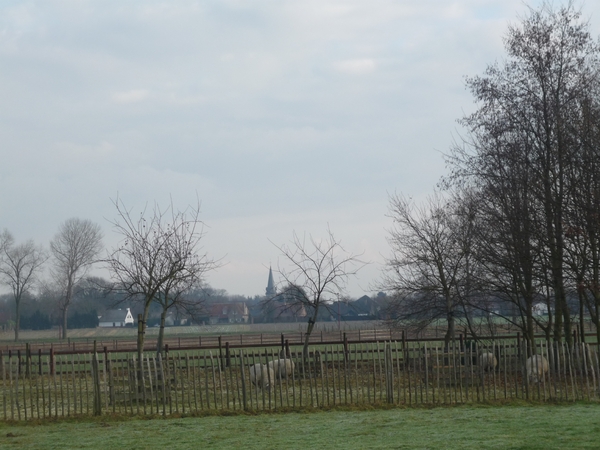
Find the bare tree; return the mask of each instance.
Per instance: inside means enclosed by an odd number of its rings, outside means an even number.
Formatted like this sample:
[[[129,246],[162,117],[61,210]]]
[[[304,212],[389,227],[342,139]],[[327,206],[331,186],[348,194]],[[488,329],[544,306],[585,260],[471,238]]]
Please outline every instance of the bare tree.
[[[475,112],[461,120],[473,138],[465,146],[470,153],[467,158],[456,154],[455,174],[462,171],[461,181],[467,180],[483,188],[481,192],[499,214],[489,220],[490,225],[503,227],[496,236],[502,239],[502,234],[514,241],[502,249],[500,244],[494,250],[501,250],[504,263],[512,263],[510,278],[517,283],[513,289],[515,303],[525,301],[525,314],[535,296],[544,296],[554,311],[552,329],[554,340],[571,342],[571,313],[567,303],[569,243],[566,234],[572,209],[579,207],[575,201],[582,178],[576,175],[586,139],[583,132],[588,102],[598,104],[598,97],[589,94],[597,91],[598,85],[600,46],[590,35],[588,23],[584,21],[572,2],[555,9],[551,3],[543,2],[539,8],[531,11],[519,24],[510,27],[505,39],[506,61],[488,66],[483,75],[467,79],[467,86],[479,105]],[[528,328],[532,326],[532,318],[527,316]]]
[[[47,259],[46,254],[42,248],[35,245],[32,239],[26,242],[18,245],[14,245],[14,240],[11,234],[6,230],[0,236],[0,279],[11,289],[15,304],[16,309],[15,332],[15,341],[18,341],[20,328],[21,301],[24,295],[32,286],[41,267]]]
[[[105,261],[117,289],[121,290],[128,298],[140,298],[143,304],[142,332],[138,336],[138,354],[143,353],[145,330],[151,304],[155,302],[161,304],[164,317],[169,308],[178,305],[185,306],[183,293],[191,287],[200,283],[207,271],[217,268],[217,263],[201,253],[201,241],[204,236],[203,223],[199,218],[200,212],[199,202],[195,207],[189,207],[182,211],[176,211],[172,203],[165,209],[161,209],[156,203],[151,211],[144,209],[137,220],[131,217],[131,213],[118,198],[113,202],[117,211],[118,218],[112,223],[115,231],[123,238],[121,244],[113,250]]]
[[[89,220],[76,218],[70,218],[60,225],[59,230],[51,242],[50,247],[54,260],[53,275],[63,291],[63,296],[58,305],[62,315],[62,338],[67,339],[67,324],[68,310],[72,300],[74,286],[81,279],[96,260],[102,248],[102,232],[99,226]]]
[[[4,251],[7,246],[11,245],[14,241],[14,239],[12,235],[9,231],[5,229],[1,234],[0,232],[0,251]]]
[[[550,325],[536,319],[533,313],[534,301],[542,299],[547,284],[544,280],[542,268],[545,263],[543,257],[539,208],[539,204],[532,192],[535,179],[531,174],[532,150],[526,138],[521,133],[505,131],[503,127],[511,127],[502,119],[502,113],[486,108],[484,117],[478,116],[478,124],[481,128],[473,130],[473,139],[467,146],[454,148],[454,156],[461,160],[460,165],[464,173],[477,175],[463,182],[471,184],[477,198],[474,203],[476,210],[476,224],[474,228],[475,254],[478,276],[478,284],[482,292],[482,298],[490,300],[489,305],[496,311],[498,304],[512,304],[510,311],[516,311],[517,315],[503,314],[503,318],[520,328],[528,341],[532,342],[536,323],[550,333]],[[468,148],[478,149],[475,158],[468,153]],[[493,312],[484,303],[480,307],[489,314]]]
[[[273,321],[277,319],[289,320],[292,319],[297,322],[298,320],[307,317],[307,311],[302,300],[307,296],[302,288],[292,284],[290,284],[281,288],[280,292],[274,289],[270,293],[268,289],[266,298],[261,301],[261,309],[267,321]],[[270,277],[272,277],[272,273],[270,270]]]
[[[389,241],[393,255],[387,262],[388,270],[384,277],[382,288],[393,292],[394,296],[388,307],[388,314],[392,321],[401,325],[422,329],[436,320],[443,319],[448,324],[444,342],[448,344],[455,337],[456,319],[461,301],[461,279],[467,254],[462,247],[449,203],[438,194],[428,198],[424,205],[416,207],[412,201],[400,195],[391,196],[390,215],[394,221],[394,226],[390,231]]]
[[[205,273],[218,267],[218,263],[208,259],[205,254],[190,263],[196,267],[191,267],[187,272],[187,276],[175,277],[167,280],[159,290],[155,299],[162,309],[157,347],[157,354],[161,353],[164,341],[165,321],[169,310],[174,310],[184,313],[192,319],[197,320],[205,311],[205,305],[203,299],[190,294],[194,291],[198,291],[197,287],[202,283]]]
[[[316,323],[320,309],[328,307],[328,303],[337,298],[343,291],[350,276],[354,276],[366,263],[360,260],[359,256],[347,252],[328,228],[326,238],[318,240],[310,236],[300,238],[294,231],[292,242],[280,246],[273,244],[280,250],[283,260],[277,270],[290,291],[288,297],[288,307],[293,309],[304,307],[310,315],[304,342],[303,353],[306,359],[308,352],[309,339]],[[273,301],[272,297],[267,302]]]
[[[600,343],[600,178],[600,101],[600,84],[597,84],[595,92],[589,92],[590,98],[584,101],[581,125],[582,147],[576,162],[570,171],[573,198],[571,207],[567,210],[565,235],[567,260],[571,289],[576,292],[579,300],[579,311],[580,329],[583,337],[585,309],[596,327],[596,338]]]

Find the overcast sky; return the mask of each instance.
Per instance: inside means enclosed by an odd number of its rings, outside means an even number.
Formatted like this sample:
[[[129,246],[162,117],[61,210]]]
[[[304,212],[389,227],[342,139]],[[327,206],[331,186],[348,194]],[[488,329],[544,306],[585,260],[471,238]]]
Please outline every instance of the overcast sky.
[[[118,242],[109,222],[117,217],[112,202],[117,196],[136,212],[149,203],[168,204],[170,196],[179,209],[201,198],[201,216],[206,224],[205,252],[227,263],[208,277],[208,283],[236,295],[264,295],[269,265],[277,266],[279,254],[273,243],[288,243],[294,233],[324,236],[328,226],[348,250],[371,262],[348,287],[348,295],[357,296],[374,292],[388,250],[386,235],[392,221],[386,217],[390,193],[401,192],[419,199],[430,193],[445,170],[442,156],[460,131],[455,120],[473,109],[472,98],[464,87],[464,76],[481,74],[487,65],[503,58],[503,38],[509,24],[526,14],[527,6],[520,0],[287,1],[283,0],[195,1],[1,1],[0,6],[0,229],[8,228],[19,242],[30,238],[46,246],[63,221],[74,216],[94,221],[103,228],[108,249]],[[581,6],[595,36],[600,32],[600,2],[589,1]]]

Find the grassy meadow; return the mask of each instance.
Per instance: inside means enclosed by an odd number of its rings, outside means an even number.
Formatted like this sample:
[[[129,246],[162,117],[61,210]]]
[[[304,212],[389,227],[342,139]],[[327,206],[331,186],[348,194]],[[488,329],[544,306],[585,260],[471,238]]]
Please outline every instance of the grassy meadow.
[[[344,449],[386,448],[395,449],[555,449],[599,448],[600,444],[600,405],[588,403],[535,405],[527,404],[496,406],[470,406],[404,409],[338,410],[279,414],[235,415],[173,418],[127,419],[116,417],[103,417],[99,420],[79,419],[14,424],[0,423],[0,449],[90,449],[129,448],[141,449],[162,448],[178,449],[199,448],[224,449],[306,449],[311,448]]]

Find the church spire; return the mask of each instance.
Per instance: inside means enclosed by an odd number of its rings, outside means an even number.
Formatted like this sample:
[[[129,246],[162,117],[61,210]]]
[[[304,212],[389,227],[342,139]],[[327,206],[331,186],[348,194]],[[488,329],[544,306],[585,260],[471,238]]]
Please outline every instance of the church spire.
[[[276,291],[271,267],[269,269],[269,273],[268,282],[266,290],[266,296],[268,297],[272,297],[276,295]]]

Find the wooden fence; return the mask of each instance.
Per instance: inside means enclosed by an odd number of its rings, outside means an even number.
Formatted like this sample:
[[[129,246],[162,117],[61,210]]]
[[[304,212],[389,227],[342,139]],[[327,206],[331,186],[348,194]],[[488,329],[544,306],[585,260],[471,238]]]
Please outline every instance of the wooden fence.
[[[306,407],[328,407],[338,405],[383,404],[422,405],[469,403],[519,398],[540,401],[598,400],[600,385],[600,366],[597,352],[583,342],[567,348],[566,344],[548,345],[540,342],[535,350],[549,361],[550,370],[536,383],[524,376],[527,351],[523,344],[503,343],[473,349],[458,345],[443,349],[438,343],[388,341],[378,343],[312,346],[308,358],[303,358],[299,347],[290,351],[289,356],[295,363],[295,369],[289,377],[270,380],[270,388],[260,389],[251,382],[250,366],[279,358],[279,348],[233,349],[225,353],[211,350],[169,352],[164,358],[153,353],[144,353],[141,365],[135,353],[97,353],[56,355],[53,361],[46,355],[40,354],[27,357],[13,354],[0,359],[1,384],[0,419],[9,420],[108,414],[150,415],[190,414],[213,410],[271,410]],[[482,352],[494,353],[499,363],[494,371],[476,363]]]
[[[300,332],[279,333],[232,334],[222,335],[202,335],[179,337],[165,337],[164,342],[170,349],[184,349],[188,350],[205,348],[209,349],[218,347],[228,342],[230,346],[234,348],[277,345],[281,342],[287,341],[294,345],[304,343],[305,333]],[[45,353],[49,353],[51,349],[55,353],[88,353],[92,351],[96,342],[98,348],[106,347],[108,351],[135,351],[137,347],[137,339],[108,339],[81,338],[55,342],[8,342],[0,346],[0,352],[6,353],[10,351],[14,353],[18,351],[35,353],[41,350]],[[368,329],[337,331],[321,331],[312,333],[309,343],[339,343],[345,340],[352,342],[370,342],[388,340],[400,340],[404,334],[402,330],[395,330],[372,328]],[[145,350],[155,349],[157,344],[157,338],[147,338],[145,342]]]
[[[202,335],[179,337],[166,337],[163,343],[169,350],[184,350],[219,349],[228,346],[232,348],[245,348],[281,345],[287,342],[291,345],[303,345],[306,333],[301,332],[289,333],[273,333],[208,335]],[[0,358],[10,352],[32,354],[40,352],[47,354],[83,354],[92,352],[95,346],[109,352],[132,352],[137,351],[137,340],[129,339],[106,339],[80,338],[54,342],[41,341],[27,342],[10,342],[0,346]],[[409,338],[406,330],[392,329],[365,328],[356,330],[325,331],[313,332],[310,337],[309,341],[311,345],[324,344],[332,345],[346,343],[370,343],[400,340],[408,342],[436,342],[441,340],[434,332],[426,337],[416,338]],[[485,342],[496,341],[521,341],[521,335],[518,331],[516,334],[504,334],[493,336],[481,336],[480,340]],[[573,337],[573,342],[582,342],[594,340],[595,334],[590,333],[580,334],[574,330]],[[157,339],[147,338],[144,347],[145,351],[156,351]],[[458,333],[458,340],[463,343],[463,333]],[[535,339],[544,339],[544,334],[537,334]],[[591,345],[597,345],[594,341]]]

